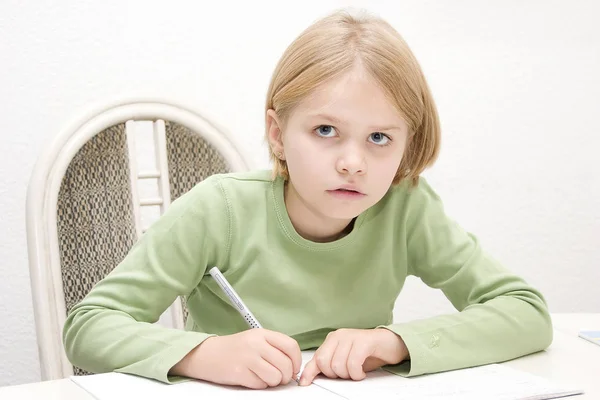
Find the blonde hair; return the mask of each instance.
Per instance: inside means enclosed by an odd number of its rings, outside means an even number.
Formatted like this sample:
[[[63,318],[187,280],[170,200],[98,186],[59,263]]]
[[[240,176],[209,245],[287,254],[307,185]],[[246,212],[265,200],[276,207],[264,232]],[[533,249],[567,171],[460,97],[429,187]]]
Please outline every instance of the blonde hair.
[[[380,18],[369,15],[364,11],[352,16],[349,11],[340,10],[318,20],[301,33],[287,48],[275,68],[269,87],[266,102],[266,110],[273,109],[284,127],[294,107],[323,82],[350,70],[358,59],[381,87],[405,120],[409,129],[409,140],[402,160],[393,182],[397,184],[405,179],[411,179],[413,184],[417,184],[420,173],[433,164],[439,153],[440,141],[440,130],[438,114],[433,98],[419,64],[406,43],[397,31],[388,23]],[[274,174],[289,179],[286,163],[275,155],[270,148],[270,157],[274,164]]]

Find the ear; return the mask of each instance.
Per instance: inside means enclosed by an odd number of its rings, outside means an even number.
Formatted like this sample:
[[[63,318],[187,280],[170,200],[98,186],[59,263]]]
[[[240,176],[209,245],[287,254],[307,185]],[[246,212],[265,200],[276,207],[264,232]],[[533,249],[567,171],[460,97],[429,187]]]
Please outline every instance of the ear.
[[[266,115],[266,126],[269,144],[272,150],[277,158],[284,159],[284,151],[282,137],[282,127],[279,119],[276,113],[273,109],[268,109]]]

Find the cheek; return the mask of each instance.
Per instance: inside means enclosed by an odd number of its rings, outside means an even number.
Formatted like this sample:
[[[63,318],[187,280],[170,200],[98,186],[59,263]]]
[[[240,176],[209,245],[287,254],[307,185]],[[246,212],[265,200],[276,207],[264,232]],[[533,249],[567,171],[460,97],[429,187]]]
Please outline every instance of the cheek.
[[[381,182],[387,182],[391,183],[399,167],[401,160],[401,155],[397,154],[391,154],[376,161],[372,164],[374,168],[370,168],[371,172],[376,172],[377,176],[381,177]]]
[[[290,168],[311,166],[315,162],[313,155],[317,152],[314,143],[308,135],[300,133],[293,133],[288,135],[287,140],[284,140],[284,145],[286,156],[286,158]]]

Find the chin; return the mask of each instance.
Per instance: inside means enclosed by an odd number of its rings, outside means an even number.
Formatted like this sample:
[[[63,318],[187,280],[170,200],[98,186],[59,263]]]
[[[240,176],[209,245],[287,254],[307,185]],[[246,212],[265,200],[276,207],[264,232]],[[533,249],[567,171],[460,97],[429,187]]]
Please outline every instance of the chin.
[[[367,209],[364,207],[359,208],[355,207],[341,207],[333,208],[333,207],[325,211],[324,214],[330,218],[344,220],[350,220],[357,217]]]

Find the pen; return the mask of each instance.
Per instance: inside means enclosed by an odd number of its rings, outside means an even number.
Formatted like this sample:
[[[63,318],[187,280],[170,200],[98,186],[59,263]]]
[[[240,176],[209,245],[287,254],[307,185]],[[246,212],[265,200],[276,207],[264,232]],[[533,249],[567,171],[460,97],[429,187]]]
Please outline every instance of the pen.
[[[209,270],[210,274],[228,297],[233,305],[244,318],[247,324],[252,328],[263,328],[243,302],[239,296],[217,267],[216,266]],[[295,376],[293,380],[299,383],[299,376]]]
[[[215,266],[209,270],[210,275],[212,276],[224,292],[229,298],[231,302],[238,311],[242,316],[248,325],[252,328],[263,328],[251,312],[246,306],[230,284],[222,274],[219,269]]]

